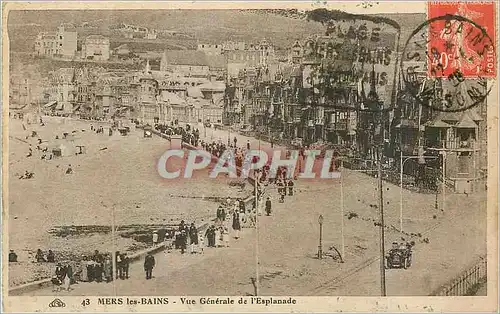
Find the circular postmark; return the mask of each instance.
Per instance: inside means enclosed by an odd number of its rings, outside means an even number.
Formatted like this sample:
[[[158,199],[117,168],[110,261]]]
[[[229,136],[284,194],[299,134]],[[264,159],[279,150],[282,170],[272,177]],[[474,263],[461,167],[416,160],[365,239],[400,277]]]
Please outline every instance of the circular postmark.
[[[495,70],[491,67],[496,65],[495,51],[493,41],[482,26],[464,17],[456,15],[446,15],[429,19],[412,32],[405,44],[402,54],[401,63],[401,73],[406,89],[420,103],[438,111],[456,112],[467,110],[484,102],[490,91],[492,86],[488,87],[486,77]]]

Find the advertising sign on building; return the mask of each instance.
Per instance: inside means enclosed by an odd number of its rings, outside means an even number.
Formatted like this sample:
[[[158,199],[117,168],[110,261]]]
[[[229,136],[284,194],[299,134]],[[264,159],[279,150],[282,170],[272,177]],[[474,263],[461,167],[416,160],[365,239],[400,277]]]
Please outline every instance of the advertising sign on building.
[[[394,97],[393,90],[396,85],[396,73],[398,61],[397,48],[398,50],[400,29],[398,24],[389,19],[364,16],[351,16],[347,14],[338,19],[331,19],[327,24],[326,36],[319,37],[307,40],[304,46],[304,59],[310,61],[313,65],[306,66],[304,73],[304,87],[310,86],[312,82],[318,80],[325,83],[326,88],[340,84],[353,84],[359,86],[358,91],[362,99],[367,96],[373,83],[381,101],[383,101],[385,106],[389,106],[392,102]]]

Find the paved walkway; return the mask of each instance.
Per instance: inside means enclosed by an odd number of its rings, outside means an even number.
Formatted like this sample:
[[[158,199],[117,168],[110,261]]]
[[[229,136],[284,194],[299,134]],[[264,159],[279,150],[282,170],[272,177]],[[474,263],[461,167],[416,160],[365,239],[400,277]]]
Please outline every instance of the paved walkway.
[[[240,240],[231,239],[230,248],[207,248],[204,255],[182,255],[178,252],[156,254],[157,266],[153,272],[155,279],[145,281],[141,262],[131,265],[131,279],[116,281],[116,294],[124,295],[251,295],[255,291],[250,279],[255,276],[258,256],[260,279],[260,294],[265,295],[349,295],[377,296],[380,292],[378,254],[378,228],[370,221],[364,221],[361,217],[377,218],[377,209],[370,205],[377,204],[376,179],[360,173],[345,173],[344,181],[345,213],[352,212],[359,214],[359,218],[345,219],[346,262],[342,264],[327,258],[320,260],[315,259],[318,245],[318,217],[321,213],[325,218],[323,234],[325,252],[330,245],[341,246],[340,202],[340,186],[337,181],[317,182],[298,181],[295,196],[287,196],[284,204],[277,203],[276,193],[273,189],[273,216],[259,216],[258,249],[255,229],[243,229]],[[432,218],[434,197],[405,191],[405,230],[421,230],[422,236],[431,239],[429,244],[416,243],[413,266],[407,270],[387,270],[387,295],[427,295],[468,266],[477,255],[484,254],[486,241],[485,231],[486,215],[485,203],[478,202],[478,195],[470,197],[451,195],[447,203],[448,212]],[[387,223],[397,224],[399,217],[399,189],[392,184],[384,183]],[[113,284],[80,283],[71,292],[60,292],[61,295],[114,295]],[[397,233],[386,232],[386,246],[401,236]],[[34,295],[52,295],[51,288],[37,290]],[[214,130],[214,135],[222,138],[227,131]],[[245,145],[247,137],[237,135],[238,141]],[[251,148],[258,148],[259,140],[251,140]],[[261,141],[261,147],[269,144]],[[468,248],[468,253],[464,254],[464,247]],[[475,209],[474,215],[469,211]]]

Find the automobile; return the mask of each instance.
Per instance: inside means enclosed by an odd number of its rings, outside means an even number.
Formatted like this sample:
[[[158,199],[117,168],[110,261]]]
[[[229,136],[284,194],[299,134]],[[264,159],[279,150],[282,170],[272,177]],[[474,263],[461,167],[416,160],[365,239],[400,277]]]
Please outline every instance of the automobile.
[[[394,246],[388,253],[385,257],[385,265],[386,269],[392,269],[401,268],[406,269],[410,267],[412,262],[412,244],[408,243],[401,246]]]

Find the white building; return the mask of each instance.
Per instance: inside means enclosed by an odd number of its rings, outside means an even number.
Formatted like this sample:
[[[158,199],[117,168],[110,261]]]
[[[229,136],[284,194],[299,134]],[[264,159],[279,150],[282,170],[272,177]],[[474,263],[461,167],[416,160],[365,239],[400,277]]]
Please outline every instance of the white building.
[[[82,57],[85,59],[90,59],[102,61],[108,60],[110,55],[110,44],[109,39],[103,36],[99,35],[91,35],[86,37],[84,42],[82,46]]]
[[[223,52],[223,45],[219,44],[198,44],[197,50],[200,51],[204,52],[207,55],[221,55]]]
[[[39,33],[35,42],[34,50],[36,55],[41,56],[58,56],[70,58],[74,57],[77,50],[77,34],[76,30],[73,26],[69,25],[62,24],[58,28],[56,32],[48,32]]]

